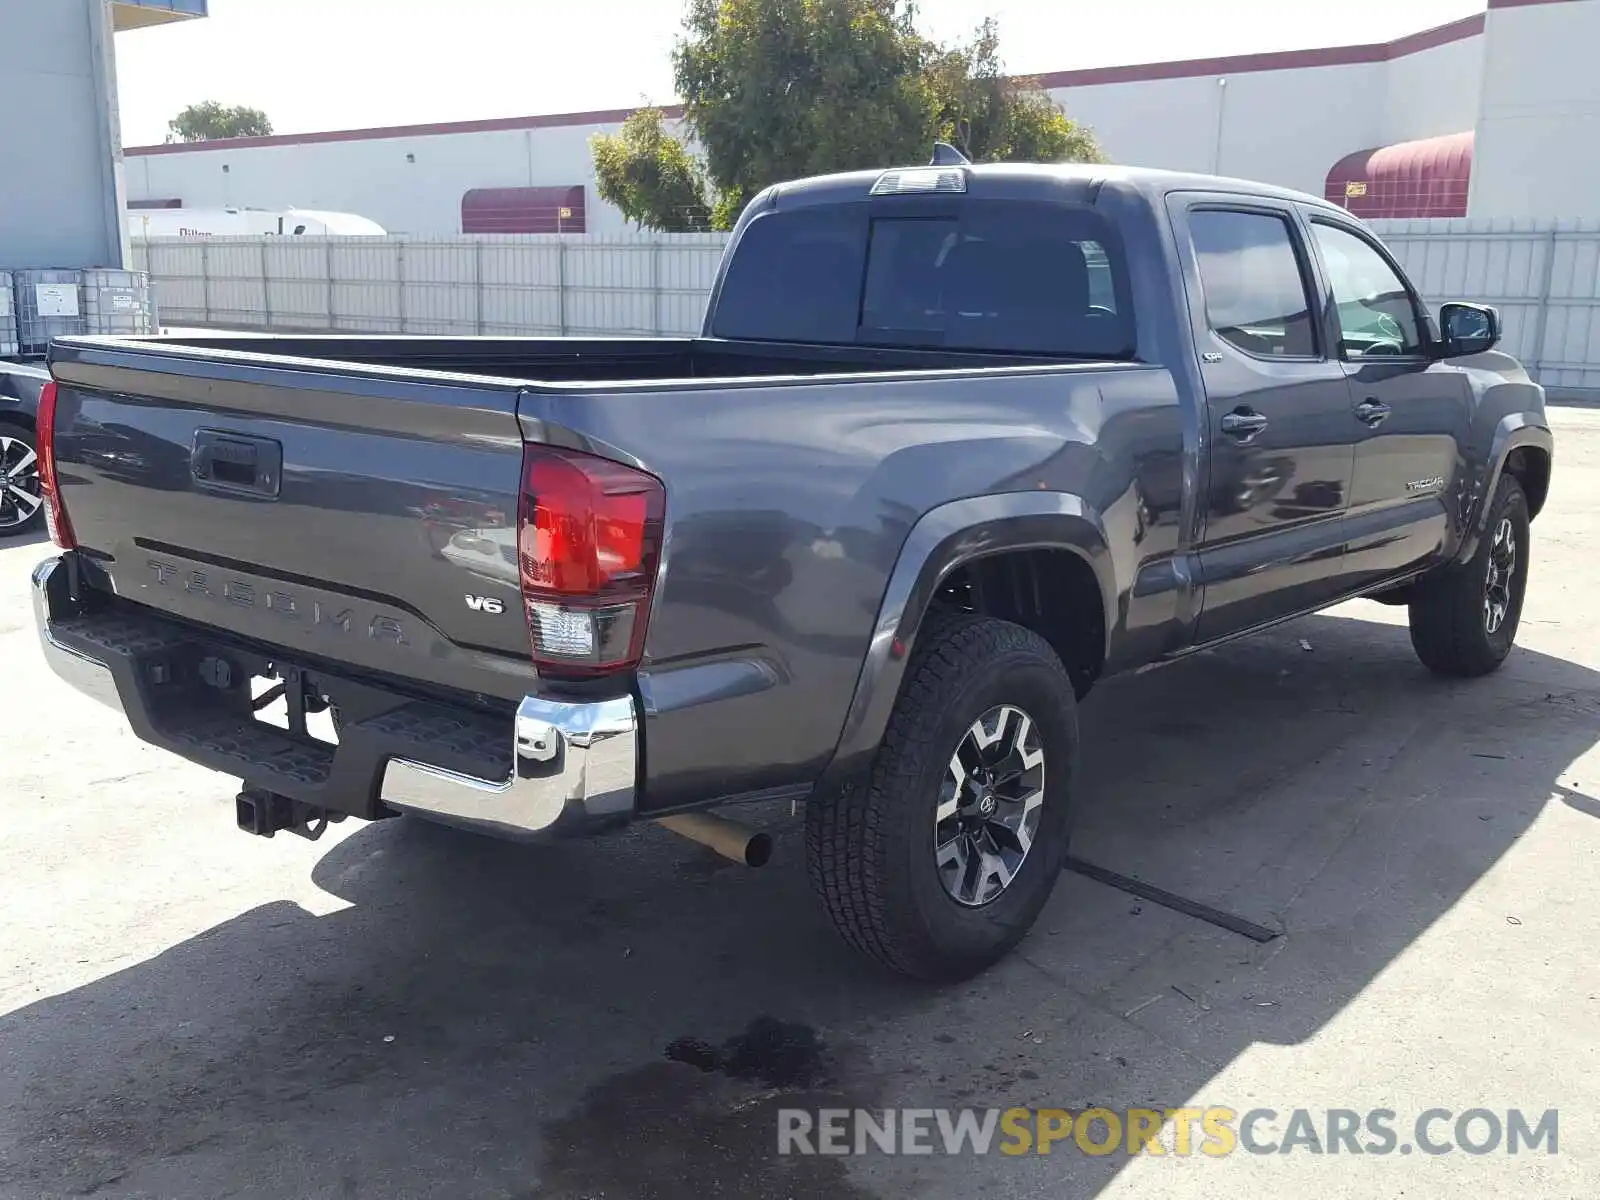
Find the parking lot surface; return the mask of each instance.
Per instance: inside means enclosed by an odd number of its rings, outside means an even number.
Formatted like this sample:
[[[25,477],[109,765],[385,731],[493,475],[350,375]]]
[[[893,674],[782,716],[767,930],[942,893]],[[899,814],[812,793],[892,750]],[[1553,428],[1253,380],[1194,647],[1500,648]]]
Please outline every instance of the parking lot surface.
[[[1413,658],[1401,610],[1363,601],[1096,691],[1085,705],[1077,855],[1279,931],[1264,945],[1070,873],[1018,954],[971,984],[939,990],[887,978],[838,942],[807,891],[798,825],[785,810],[748,813],[779,836],[772,865],[749,872],[648,825],[611,838],[539,848],[505,845],[410,820],[336,826],[322,841],[250,838],[233,829],[233,782],[138,743],[115,715],[72,693],[44,668],[28,612],[27,573],[47,544],[0,544],[0,1194],[9,1197],[696,1197],[881,1197],[1596,1196],[1600,1182],[1600,461],[1600,409],[1557,408],[1554,494],[1534,529],[1533,575],[1516,652],[1497,676],[1467,684],[1436,681]],[[1365,1154],[1094,1155],[1060,1143],[1050,1155],[778,1156],[777,1110],[792,1107],[1177,1107],[1185,1104],[1277,1109],[1276,1141],[1293,1109],[1395,1110],[1402,1142],[1423,1110],[1560,1111],[1558,1152]]]

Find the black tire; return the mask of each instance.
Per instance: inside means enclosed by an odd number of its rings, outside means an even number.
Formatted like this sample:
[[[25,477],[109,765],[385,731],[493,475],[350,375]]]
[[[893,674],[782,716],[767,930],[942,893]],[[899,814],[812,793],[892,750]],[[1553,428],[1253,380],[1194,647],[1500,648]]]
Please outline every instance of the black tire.
[[[1409,623],[1413,647],[1421,660],[1433,673],[1461,678],[1482,676],[1497,669],[1510,652],[1517,630],[1525,592],[1530,554],[1530,517],[1526,498],[1516,478],[1503,474],[1492,498],[1484,533],[1470,561],[1435,572],[1417,583],[1409,605]],[[1513,539],[1514,562],[1505,574],[1506,590],[1504,616],[1493,629],[1487,601],[1492,570],[1499,572],[1503,554],[1496,537],[1504,524]]]
[[[1035,633],[1009,622],[963,615],[941,621],[923,634],[866,779],[831,796],[813,798],[806,811],[808,869],[813,886],[845,941],[894,970],[917,979],[943,981],[969,978],[1004,956],[1028,931],[1051,894],[1066,858],[1078,740],[1075,693],[1069,676],[1051,647]],[[1001,704],[1018,707],[1033,723],[1043,755],[1042,804],[1031,842],[1009,882],[997,896],[979,905],[959,903],[947,888],[936,862],[935,814],[948,765],[976,721]]]
[[[34,432],[26,426],[0,421],[0,538],[27,533],[38,527],[44,520],[44,509],[40,500],[37,467],[37,448]],[[33,468],[10,475],[7,470],[20,461],[23,453],[31,458]]]

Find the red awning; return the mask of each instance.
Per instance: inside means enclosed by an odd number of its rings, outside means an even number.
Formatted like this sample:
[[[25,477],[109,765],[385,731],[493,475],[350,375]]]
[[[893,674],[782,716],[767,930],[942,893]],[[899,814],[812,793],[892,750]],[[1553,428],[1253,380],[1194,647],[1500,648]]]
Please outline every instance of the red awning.
[[[1465,217],[1475,134],[1470,131],[1355,152],[1340,160],[1327,175],[1325,198],[1364,218]]]
[[[464,194],[461,204],[462,233],[586,233],[585,192],[583,185],[549,187],[473,189]]]

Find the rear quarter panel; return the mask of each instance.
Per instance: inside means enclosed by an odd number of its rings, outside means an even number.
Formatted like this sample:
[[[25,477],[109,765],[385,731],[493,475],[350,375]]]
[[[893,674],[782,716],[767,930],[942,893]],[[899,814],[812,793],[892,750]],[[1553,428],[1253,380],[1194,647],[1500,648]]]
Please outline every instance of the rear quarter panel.
[[[741,381],[739,385],[660,387],[568,394],[555,389],[525,392],[519,409],[525,437],[596,450],[634,463],[664,479],[667,490],[667,546],[639,679],[646,713],[647,795],[655,808],[811,783],[837,747],[891,576],[913,526],[932,509],[962,498],[1028,491],[1077,495],[1107,533],[1107,611],[1124,627],[1135,578],[1176,550],[1183,505],[1183,421],[1172,377],[1161,367],[1030,368],[817,380]]]

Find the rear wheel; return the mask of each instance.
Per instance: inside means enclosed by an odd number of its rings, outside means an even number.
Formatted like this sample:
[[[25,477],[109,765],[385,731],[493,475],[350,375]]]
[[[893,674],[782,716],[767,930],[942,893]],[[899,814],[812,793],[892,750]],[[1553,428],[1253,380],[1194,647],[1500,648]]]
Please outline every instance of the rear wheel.
[[[1077,755],[1076,701],[1070,678],[1050,646],[1036,634],[1008,622],[963,615],[936,626],[923,636],[865,784],[812,802],[807,807],[807,850],[811,880],[836,927],[849,943],[900,973],[931,980],[965,979],[997,961],[1023,937],[1048,899],[1065,860],[1070,823],[1071,777]]]
[[[0,536],[18,534],[31,528],[44,517],[36,448],[32,432],[16,426],[0,425]]]
[[[1530,522],[1527,500],[1517,480],[1507,474],[1501,479],[1492,498],[1485,532],[1473,557],[1465,564],[1449,567],[1423,579],[1416,586],[1410,602],[1410,630],[1414,649],[1423,663],[1437,674],[1458,677],[1475,677],[1494,671],[1509,654],[1519,622],[1529,566]]]

